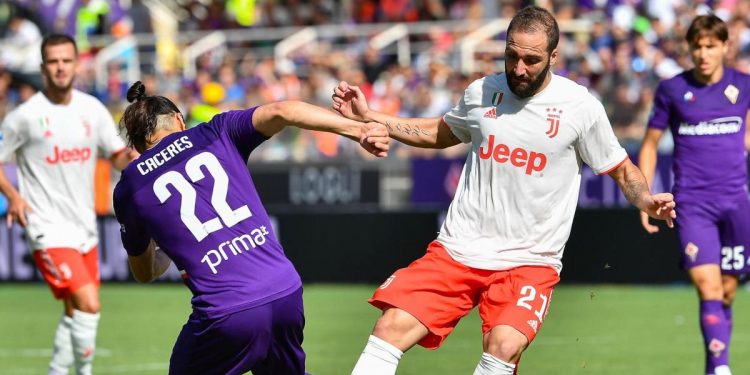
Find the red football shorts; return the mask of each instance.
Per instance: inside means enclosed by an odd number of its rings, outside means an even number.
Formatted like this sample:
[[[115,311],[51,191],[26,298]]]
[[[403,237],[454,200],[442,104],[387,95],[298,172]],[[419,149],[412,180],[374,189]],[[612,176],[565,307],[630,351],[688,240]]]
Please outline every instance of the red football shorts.
[[[98,287],[100,283],[98,263],[98,252],[96,246],[87,253],[83,254],[76,250],[71,248],[53,248],[37,250],[33,252],[33,258],[44,279],[47,283],[56,299],[68,298],[73,293],[86,284],[93,283]]]
[[[502,271],[483,270],[468,267],[452,259],[440,243],[434,241],[428,247],[426,254],[405,268],[397,270],[375,292],[369,302],[376,307],[383,309],[393,306],[410,313],[428,328],[429,332],[418,344],[428,349],[437,349],[452,331],[460,319],[478,305],[484,335],[497,325],[509,325],[524,334],[531,343],[543,323],[554,287],[559,282],[559,276],[553,268],[542,266],[525,266]]]

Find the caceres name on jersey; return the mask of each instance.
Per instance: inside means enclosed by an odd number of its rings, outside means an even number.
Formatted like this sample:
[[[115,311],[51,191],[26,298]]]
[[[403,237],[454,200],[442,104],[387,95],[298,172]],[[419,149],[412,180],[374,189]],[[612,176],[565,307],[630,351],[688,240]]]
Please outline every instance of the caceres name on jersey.
[[[161,166],[178,154],[185,150],[193,147],[192,143],[186,135],[172,142],[153,156],[148,158],[143,161],[137,163],[137,168],[141,175],[145,175]]]

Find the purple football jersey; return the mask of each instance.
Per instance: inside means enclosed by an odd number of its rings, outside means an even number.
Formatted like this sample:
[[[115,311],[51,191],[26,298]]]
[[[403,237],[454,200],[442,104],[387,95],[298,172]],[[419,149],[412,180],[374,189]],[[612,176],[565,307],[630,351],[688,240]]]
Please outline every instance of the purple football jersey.
[[[673,168],[675,176],[673,191],[679,197],[701,197],[727,195],[735,196],[746,193],[747,170],[744,138],[746,125],[745,118],[750,107],[750,76],[725,67],[723,77],[717,84],[705,85],[695,80],[691,71],[684,72],[668,80],[662,81],[656,90],[653,111],[647,127],[664,130],[668,125],[674,138],[675,146]]]
[[[130,255],[140,255],[146,248],[151,237],[173,261],[182,274],[185,283],[193,294],[192,302],[194,311],[200,317],[213,318],[263,304],[290,294],[301,287],[299,275],[286,257],[275,235],[247,168],[246,161],[251,151],[267,138],[254,130],[252,123],[253,109],[226,112],[216,116],[209,122],[185,131],[168,135],[130,164],[123,172],[114,192],[115,213],[120,223],[123,245]]]

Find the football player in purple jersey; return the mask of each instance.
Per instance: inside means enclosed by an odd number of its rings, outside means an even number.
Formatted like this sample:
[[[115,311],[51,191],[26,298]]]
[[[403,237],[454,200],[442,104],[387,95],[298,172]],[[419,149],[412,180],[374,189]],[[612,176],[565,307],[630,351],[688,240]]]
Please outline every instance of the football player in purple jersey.
[[[724,57],[728,50],[728,29],[726,24],[715,15],[697,16],[689,28],[686,36],[694,68],[660,83],[655,94],[654,106],[639,156],[640,167],[648,180],[652,182],[657,158],[657,146],[665,130],[669,127],[675,143],[673,169],[675,177],[673,192],[681,208],[681,217],[675,222],[684,266],[697,290],[700,301],[700,323],[705,345],[705,374],[731,375],[728,358],[732,323],[732,305],[739,279],[750,271],[750,205],[747,186],[747,125],[745,121],[750,105],[750,76],[724,66]],[[650,224],[646,215],[641,213],[642,226],[650,233],[658,232],[658,227]]]
[[[246,162],[249,155],[257,146],[287,126],[335,133],[354,140],[373,155],[387,156],[388,136],[385,126],[375,123],[364,124],[344,118],[324,109],[301,102],[286,101],[218,114],[211,121],[188,130],[178,108],[168,99],[161,96],[146,96],[144,86],[137,81],[128,91],[128,100],[133,103],[127,108],[121,121],[126,130],[129,143],[143,154],[124,170],[114,193],[114,205],[129,263],[135,279],[141,282],[149,282],[162,275],[173,261],[192,294],[193,310],[175,343],[170,361],[170,374],[240,374],[252,371],[254,375],[305,374],[305,354],[302,347],[304,321],[301,280],[291,262],[286,258],[255,188]]]

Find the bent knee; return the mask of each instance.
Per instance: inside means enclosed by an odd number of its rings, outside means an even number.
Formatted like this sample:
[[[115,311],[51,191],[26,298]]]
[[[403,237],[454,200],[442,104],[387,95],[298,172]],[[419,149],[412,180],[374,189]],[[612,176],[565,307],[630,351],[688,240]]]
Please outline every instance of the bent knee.
[[[731,306],[732,305],[736,295],[736,292],[732,291],[731,292],[727,291],[725,291],[723,297],[723,305],[727,306]]]
[[[94,314],[99,313],[100,309],[100,304],[97,298],[96,300],[84,301],[77,306],[76,309],[77,310],[88,313]]]
[[[77,310],[88,313],[94,314],[100,312],[100,301],[98,291],[94,286],[86,286],[73,293],[71,297],[72,307]]]
[[[487,352],[500,359],[504,361],[513,363],[517,361],[520,356],[527,346],[527,343],[523,342],[508,340],[504,340],[497,343],[490,343]]]
[[[487,343],[486,352],[506,362],[513,363],[517,362],[521,355],[528,345],[528,339],[523,335],[519,333],[518,335],[505,335],[501,337],[490,339]]]
[[[414,316],[402,310],[395,308],[391,308],[384,311],[386,312],[379,318],[373,331],[378,337],[377,333],[394,334],[399,334],[403,335],[424,326]]]
[[[529,344],[528,338],[521,332],[512,326],[506,325],[498,325],[491,329],[485,336],[483,342],[484,351],[494,356],[503,361],[510,363],[517,363],[522,353]]]
[[[711,300],[726,299],[726,296],[724,292],[721,284],[719,284],[708,282],[700,282],[696,284],[701,300]]]
[[[378,320],[373,331],[374,335],[392,344],[401,350],[405,351],[414,345],[429,333],[428,328],[412,315],[402,310],[395,308],[388,308]]]

